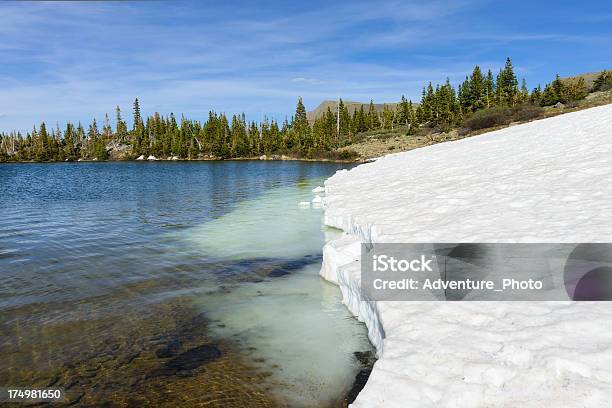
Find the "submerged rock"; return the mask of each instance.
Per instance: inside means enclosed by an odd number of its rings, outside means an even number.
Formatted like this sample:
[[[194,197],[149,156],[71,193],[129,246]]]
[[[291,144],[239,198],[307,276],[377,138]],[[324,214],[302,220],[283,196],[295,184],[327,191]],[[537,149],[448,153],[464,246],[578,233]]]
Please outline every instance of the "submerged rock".
[[[197,368],[204,364],[208,363],[221,357],[221,352],[216,346],[210,345],[201,345],[188,350],[180,354],[176,357],[166,363],[165,367],[171,369],[179,371],[180,370],[189,370]]]
[[[159,349],[155,353],[158,358],[169,358],[175,356],[178,352],[179,349],[181,345],[180,341],[175,339],[168,344],[166,346]]]
[[[174,358],[170,360],[161,368],[153,371],[148,377],[167,376],[171,376],[175,375],[186,376],[190,375],[190,371],[215,360],[221,357],[222,353],[215,345],[205,344],[193,348],[181,353]],[[171,353],[170,349],[161,352],[161,354],[166,356],[166,352]]]

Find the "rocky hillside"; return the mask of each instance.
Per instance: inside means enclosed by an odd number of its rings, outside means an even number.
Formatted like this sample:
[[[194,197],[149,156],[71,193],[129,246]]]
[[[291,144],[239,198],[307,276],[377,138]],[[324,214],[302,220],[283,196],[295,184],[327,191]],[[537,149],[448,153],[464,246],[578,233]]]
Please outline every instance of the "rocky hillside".
[[[594,81],[598,78],[602,71],[596,71],[598,72],[593,72],[581,74],[574,76],[563,78],[562,79],[562,80],[567,82],[569,81],[573,82],[578,80],[579,78],[583,78],[585,82],[586,87],[589,89],[593,88]]]

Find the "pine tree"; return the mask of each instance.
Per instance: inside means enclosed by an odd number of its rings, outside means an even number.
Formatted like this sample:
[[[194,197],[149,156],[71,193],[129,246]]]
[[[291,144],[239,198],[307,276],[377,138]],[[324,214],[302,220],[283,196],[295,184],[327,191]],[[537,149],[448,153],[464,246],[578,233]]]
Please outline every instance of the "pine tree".
[[[471,89],[471,84],[470,80],[468,76],[466,76],[464,81],[459,85],[458,90],[458,96],[459,102],[461,106],[464,110],[468,112],[472,110],[472,107],[474,103],[473,98],[473,93]]]
[[[235,114],[232,118],[231,130],[232,138],[232,142],[231,157],[245,157],[249,156],[249,142],[247,136],[247,132],[246,128],[244,124]],[[272,146],[269,150],[274,150],[277,146]]]
[[[408,122],[409,130],[413,130],[419,124],[416,112],[413,105],[412,101],[410,100],[408,104]]]
[[[432,83],[430,82],[425,90],[425,87],[422,92],[421,108],[421,116],[420,123],[431,122],[435,119],[435,100],[434,89]]]
[[[557,103],[567,103],[566,88],[563,82],[557,73],[555,80],[550,84],[546,85],[544,90],[542,96],[540,104],[543,106],[548,106],[553,105]]]
[[[542,92],[541,87],[539,84],[537,87],[533,89],[531,94],[530,97],[530,102],[535,105],[540,105],[542,98]]]
[[[523,78],[522,81],[521,88],[519,96],[519,101],[521,104],[526,103],[529,99],[529,93],[526,82],[525,78]]]
[[[122,119],[120,107],[117,104],[116,109],[116,134],[118,139],[120,143],[125,143],[128,132],[127,130],[127,126],[126,122]]]
[[[603,70],[600,74],[596,79],[593,84],[592,90],[593,92],[602,91],[607,91],[612,89],[612,71],[608,70]]]
[[[88,154],[89,158],[95,158],[99,160],[106,160],[108,157],[104,142],[102,139],[97,126],[96,119],[94,118],[90,126],[87,134]]]
[[[486,106],[486,88],[485,79],[483,76],[479,66],[476,64],[469,80],[470,87],[469,91],[470,97],[470,107],[472,111],[475,111],[482,108]]]
[[[364,109],[364,105],[360,105],[359,109],[355,109],[352,121],[352,127],[355,134],[367,131],[368,129],[368,123]]]
[[[64,156],[70,161],[76,160],[77,158],[76,134],[73,125],[68,121],[64,134],[64,146],[63,148],[64,152]]]
[[[135,131],[139,125],[142,125],[142,118],[138,98],[135,98],[135,100],[133,106],[133,130]]]
[[[271,152],[275,153],[279,151],[281,147],[282,137],[280,129],[276,120],[272,120],[270,128]]]
[[[102,133],[104,138],[109,139],[111,138],[112,134],[112,130],[109,119],[108,114],[105,114],[105,118],[103,126],[103,130]]]
[[[382,118],[383,118],[383,122],[382,127],[385,129],[393,129],[394,125],[395,115],[395,111],[392,109],[386,104],[384,104]]]
[[[372,99],[369,104],[368,117],[368,130],[374,130],[379,129],[381,125],[377,110],[376,109]]]
[[[137,97],[134,102],[133,109],[133,119],[134,121],[132,133],[130,138],[132,142],[133,146],[133,153],[136,155],[148,155],[150,148],[150,141],[148,132],[145,132],[145,127],[141,115],[139,102]]]
[[[63,161],[64,159],[63,151],[60,147],[62,143],[62,134],[59,128],[59,123],[56,122],[56,127],[52,131],[49,145],[50,149],[49,152],[50,160],[57,161]]]
[[[76,138],[77,142],[81,147],[84,145],[86,136],[85,137],[85,133],[83,125],[82,125],[80,121],[77,126]]]
[[[397,119],[398,123],[405,125],[409,125],[410,118],[409,105],[407,100],[404,95],[402,95],[401,100],[397,109]]]
[[[250,145],[249,149],[250,151],[250,155],[255,156],[261,155],[263,151],[261,147],[260,138],[260,133],[257,125],[254,121],[250,123],[248,133],[248,138]]]
[[[33,129],[32,136],[34,139],[38,139],[38,145],[36,151],[36,159],[39,161],[45,161],[49,160],[49,139],[44,121],[40,126],[40,130],[37,134],[36,128]]]
[[[565,95],[566,89],[565,90],[565,85],[558,74],[557,73],[555,80],[551,83],[551,87],[555,95],[561,103],[566,101]]]
[[[489,108],[494,105],[495,85],[494,78],[491,70],[489,68],[485,81],[485,107]]]
[[[518,83],[512,64],[511,59],[507,58],[504,69],[499,74],[496,86],[497,86],[498,103],[506,106],[514,106],[518,101]]]
[[[572,102],[580,100],[586,97],[588,93],[588,90],[585,81],[583,77],[578,77],[580,78],[570,81],[566,87],[566,91],[568,102]]]
[[[347,137],[350,136],[351,130],[351,120],[350,115],[347,108],[341,98],[339,101],[339,110],[340,118],[339,123],[340,127],[339,136]]]
[[[303,152],[307,152],[312,146],[310,138],[310,128],[307,117],[306,111],[301,97],[299,97],[298,102],[296,106],[296,111],[291,125],[291,129],[294,134],[295,142],[299,148]]]

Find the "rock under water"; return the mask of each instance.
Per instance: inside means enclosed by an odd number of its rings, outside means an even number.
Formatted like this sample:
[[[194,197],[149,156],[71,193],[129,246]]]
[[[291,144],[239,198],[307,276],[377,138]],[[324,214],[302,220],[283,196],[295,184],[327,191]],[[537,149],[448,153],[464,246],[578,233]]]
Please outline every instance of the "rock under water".
[[[215,345],[205,344],[190,349],[182,353],[165,363],[162,368],[152,371],[149,377],[162,376],[168,376],[177,375],[182,376],[189,375],[190,371],[198,368],[221,357],[222,353]]]

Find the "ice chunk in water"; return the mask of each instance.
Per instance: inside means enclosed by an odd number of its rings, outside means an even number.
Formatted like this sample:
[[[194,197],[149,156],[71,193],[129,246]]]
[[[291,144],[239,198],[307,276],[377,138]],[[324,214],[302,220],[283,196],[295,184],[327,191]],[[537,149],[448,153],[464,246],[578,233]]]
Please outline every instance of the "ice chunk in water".
[[[325,192],[325,188],[321,186],[318,186],[312,190],[313,193],[318,194],[323,193]]]

